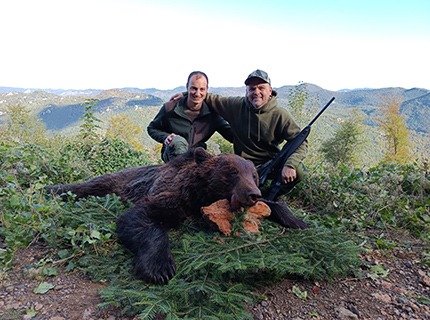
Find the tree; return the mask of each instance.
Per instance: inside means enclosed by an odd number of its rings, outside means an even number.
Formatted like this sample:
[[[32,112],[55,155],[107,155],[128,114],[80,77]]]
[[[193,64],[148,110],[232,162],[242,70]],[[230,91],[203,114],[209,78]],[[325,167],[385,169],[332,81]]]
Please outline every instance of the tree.
[[[85,142],[91,144],[96,141],[100,140],[96,130],[101,128],[97,123],[101,121],[94,115],[93,111],[98,101],[97,99],[87,99],[84,104],[85,112],[81,119],[83,122],[80,127],[80,135],[84,143]]]
[[[388,97],[383,99],[383,102],[381,106],[381,116],[377,118],[377,121],[379,126],[383,132],[387,143],[387,148],[385,152],[383,160],[387,162],[395,162],[401,164],[408,163],[410,159],[409,150],[410,145],[409,138],[409,131],[407,128],[405,118],[400,114],[401,99],[397,97]]]
[[[9,119],[5,125],[0,127],[0,137],[2,141],[14,142],[18,144],[31,143],[42,143],[47,141],[47,134],[43,122],[37,117],[31,115],[29,110],[22,106],[10,106],[7,110],[8,117]]]
[[[106,137],[113,139],[119,139],[131,145],[135,150],[140,151],[144,150],[143,146],[139,138],[142,132],[142,128],[132,121],[128,115],[123,114],[119,114],[110,118],[108,121],[108,128],[106,132]]]
[[[303,129],[316,114],[320,109],[320,104],[317,97],[310,94],[308,88],[308,83],[300,82],[290,90],[288,94],[288,108],[295,122]],[[318,147],[315,146],[321,146],[321,135],[316,134],[322,120],[318,120],[314,125],[307,139],[309,148],[307,156],[305,160],[307,164],[314,164],[322,161],[322,156],[318,151]]]
[[[295,120],[298,124],[303,125],[304,120],[305,122],[304,107],[306,102],[309,98],[309,94],[307,88],[307,84],[299,81],[299,84],[289,91],[289,108],[292,115]]]
[[[363,137],[364,128],[362,123],[364,119],[363,115],[360,115],[356,109],[351,117],[341,122],[339,128],[334,132],[334,136],[330,139],[323,142],[319,150],[323,153],[325,159],[330,163],[336,166],[336,165],[343,164],[352,166],[358,164],[359,155],[364,145],[364,141]]]

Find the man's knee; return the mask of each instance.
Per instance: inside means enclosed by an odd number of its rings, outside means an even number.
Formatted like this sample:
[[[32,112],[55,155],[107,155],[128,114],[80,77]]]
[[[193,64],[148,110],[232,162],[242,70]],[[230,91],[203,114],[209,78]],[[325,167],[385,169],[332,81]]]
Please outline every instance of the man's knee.
[[[188,150],[188,143],[184,137],[177,135],[176,137],[175,135],[169,145],[166,146],[162,155],[163,162],[167,162],[184,153]]]
[[[175,156],[177,156],[184,153],[188,150],[188,143],[184,137],[178,135],[176,136],[174,136],[170,144],[169,145],[169,149],[171,146],[172,150],[172,154]]]

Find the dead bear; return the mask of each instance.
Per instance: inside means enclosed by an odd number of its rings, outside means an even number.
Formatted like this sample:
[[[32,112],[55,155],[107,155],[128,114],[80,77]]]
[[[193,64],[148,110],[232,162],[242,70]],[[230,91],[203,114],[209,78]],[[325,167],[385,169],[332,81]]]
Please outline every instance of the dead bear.
[[[117,219],[117,232],[120,242],[134,254],[134,272],[137,277],[150,283],[167,283],[175,274],[175,263],[170,250],[167,229],[178,225],[188,217],[201,217],[201,207],[209,205],[221,199],[228,199],[233,210],[249,207],[261,200],[268,204],[271,210],[269,218],[285,227],[303,229],[307,227],[305,223],[294,216],[285,204],[264,200],[258,187],[258,175],[254,163],[232,154],[221,154],[214,157],[202,148],[195,148],[165,164],[130,168],[114,173],[102,175],[86,182],[44,187],[48,192],[60,195],[69,191],[75,194],[78,199],[89,195],[100,196],[115,194],[126,200],[131,200],[134,204]]]

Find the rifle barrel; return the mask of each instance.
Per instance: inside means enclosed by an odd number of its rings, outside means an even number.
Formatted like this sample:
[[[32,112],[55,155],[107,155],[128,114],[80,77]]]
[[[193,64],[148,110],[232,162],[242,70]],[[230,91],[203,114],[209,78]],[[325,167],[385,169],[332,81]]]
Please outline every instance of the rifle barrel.
[[[269,195],[267,199],[273,200],[278,192],[282,183],[281,176],[282,167],[285,162],[291,155],[300,146],[310,133],[311,127],[313,124],[335,99],[333,96],[329,101],[319,112],[307,126],[300,132],[298,136],[283,146],[280,152],[266,165],[259,169],[259,183],[262,185],[270,174],[275,171],[280,171],[277,177],[273,180],[270,188]]]
[[[319,112],[308,125],[308,126],[312,126],[312,125],[319,117],[328,107],[335,99],[335,97],[332,97],[327,103]]]

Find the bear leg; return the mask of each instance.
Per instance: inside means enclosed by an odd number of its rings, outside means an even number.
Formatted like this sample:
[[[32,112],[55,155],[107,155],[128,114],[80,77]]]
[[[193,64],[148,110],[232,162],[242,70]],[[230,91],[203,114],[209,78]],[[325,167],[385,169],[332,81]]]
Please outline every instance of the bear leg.
[[[295,216],[294,215],[286,204],[272,201],[264,199],[260,199],[270,207],[271,213],[268,219],[277,223],[284,227],[288,228],[299,229],[305,229],[308,227],[306,223]]]
[[[126,194],[129,184],[138,183],[139,186],[136,191],[141,196],[145,195],[150,187],[155,174],[156,174],[159,166],[143,166],[145,167],[129,168],[113,173],[101,175],[87,181],[72,184],[50,185],[43,188],[49,193],[59,195],[69,192],[75,194],[77,199],[92,196],[97,196],[101,197],[110,194],[115,194],[121,197],[124,201],[129,199],[134,200],[132,195]],[[146,189],[142,190],[141,184],[145,185]],[[67,200],[67,196],[63,196],[63,200]]]
[[[148,282],[158,284],[165,284],[175,275],[176,271],[175,263],[169,247],[169,241],[168,234],[164,227],[159,224],[153,222],[142,207],[133,206],[117,219],[117,232],[120,242],[135,255],[134,260],[134,272],[137,277]]]
[[[83,182],[74,184],[54,185],[44,187],[48,194],[53,194],[60,195],[64,194],[68,192],[75,194],[77,199],[87,197],[91,195],[101,197],[110,194],[115,193],[114,188],[105,181],[103,176],[92,179],[87,182]],[[63,196],[63,200],[67,200],[67,196]]]

